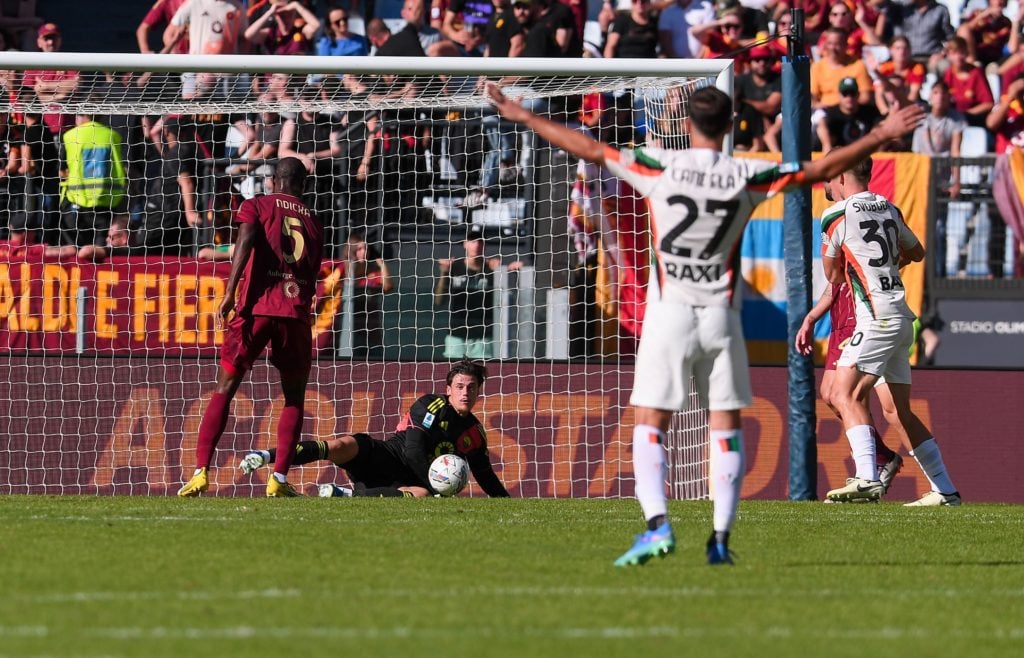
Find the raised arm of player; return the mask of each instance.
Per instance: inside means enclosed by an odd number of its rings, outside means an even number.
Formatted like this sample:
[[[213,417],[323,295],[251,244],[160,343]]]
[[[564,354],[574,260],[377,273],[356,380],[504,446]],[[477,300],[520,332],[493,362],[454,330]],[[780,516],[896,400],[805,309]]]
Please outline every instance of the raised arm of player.
[[[243,222],[238,225],[238,232],[233,250],[230,273],[223,298],[220,305],[217,321],[219,327],[223,327],[235,305],[235,294],[242,273],[252,253],[258,229],[254,223]]]
[[[924,110],[913,104],[891,112],[886,119],[865,136],[851,144],[830,152],[827,157],[811,162],[803,162],[801,183],[808,184],[826,181],[849,169],[864,158],[878,150],[889,141],[914,130],[924,119]],[[583,159],[603,166],[605,162],[605,149],[607,145],[585,134],[539,116],[504,95],[496,83],[488,83],[487,92],[497,112],[508,120],[525,126],[547,141]]]
[[[804,175],[803,182],[809,184],[827,181],[850,169],[866,157],[877,151],[888,142],[914,130],[925,118],[925,111],[916,104],[911,104],[890,112],[886,119],[861,138],[846,146],[832,150],[824,157],[812,162],[805,162],[802,167]]]
[[[487,92],[497,112],[503,117],[510,121],[524,125],[546,141],[580,158],[604,166],[604,161],[606,144],[598,141],[581,132],[539,116],[504,95],[497,83],[489,82],[487,86]]]

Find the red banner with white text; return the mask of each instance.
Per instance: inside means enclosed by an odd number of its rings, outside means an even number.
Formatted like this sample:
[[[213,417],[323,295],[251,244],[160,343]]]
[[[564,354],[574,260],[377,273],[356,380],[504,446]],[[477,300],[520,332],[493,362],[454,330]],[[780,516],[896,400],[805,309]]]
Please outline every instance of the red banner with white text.
[[[0,264],[0,352],[65,351],[99,354],[163,356],[215,355],[224,335],[216,329],[215,318],[230,267],[229,262],[200,262],[193,258],[120,257],[98,264],[74,259],[48,262],[30,256],[38,252],[28,251],[23,259],[13,256]],[[327,263],[322,267],[314,328],[319,348],[328,347],[341,289],[341,264]]]

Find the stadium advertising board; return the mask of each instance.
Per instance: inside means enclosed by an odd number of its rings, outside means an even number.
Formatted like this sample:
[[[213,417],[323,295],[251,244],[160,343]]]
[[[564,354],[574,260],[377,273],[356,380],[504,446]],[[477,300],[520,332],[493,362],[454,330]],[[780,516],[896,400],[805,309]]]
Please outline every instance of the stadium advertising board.
[[[0,493],[172,495],[187,476],[201,414],[216,376],[214,361],[185,363],[170,359],[102,359],[63,357],[17,357],[0,360],[9,376],[0,381],[0,398],[11,402],[9,415],[0,429]],[[494,364],[477,413],[485,427],[496,470],[514,496],[535,497],[611,497],[633,495],[630,461],[633,415],[627,404],[632,371],[595,365],[535,364]],[[1024,493],[1015,476],[1024,466],[1014,430],[1024,425],[1024,407],[1005,404],[1005,392],[1024,389],[1024,372],[968,372],[916,371],[913,409],[936,433],[952,475],[966,502],[1024,502]],[[315,366],[307,397],[304,439],[325,439],[339,433],[364,432],[384,438],[415,398],[436,388],[430,382],[443,382],[447,363],[358,363],[322,361]],[[261,362],[240,389],[226,433],[219,446],[212,482],[216,495],[241,496],[262,495],[266,472],[244,477],[235,467],[243,450],[273,445],[276,417],[281,405],[276,373]],[[787,498],[786,371],[782,368],[753,368],[755,403],[744,417],[748,472],[742,493],[745,498],[782,499]],[[818,495],[842,484],[854,468],[838,422],[818,403]],[[890,489],[890,499],[911,501],[929,487],[918,467],[910,459]],[[343,478],[332,464],[296,469],[291,480],[306,487]],[[886,443],[898,445],[894,430],[880,426]],[[470,495],[481,495],[473,483]]]
[[[935,355],[935,366],[1013,368],[1024,368],[1024,305],[1018,300],[964,300],[942,299],[937,301],[937,312],[942,321],[939,329],[940,343]]]

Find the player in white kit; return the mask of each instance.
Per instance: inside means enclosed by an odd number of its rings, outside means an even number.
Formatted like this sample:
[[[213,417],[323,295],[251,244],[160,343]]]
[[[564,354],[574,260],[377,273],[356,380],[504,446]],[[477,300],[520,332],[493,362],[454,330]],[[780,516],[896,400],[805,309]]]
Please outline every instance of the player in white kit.
[[[833,283],[847,282],[853,292],[857,326],[837,363],[833,400],[840,412],[856,465],[856,473],[845,486],[828,492],[829,500],[844,502],[877,501],[884,490],[877,471],[874,435],[875,431],[869,405],[869,392],[879,383],[885,384],[899,417],[900,431],[906,434],[913,447],[912,453],[932,485],[932,490],[911,506],[960,505],[960,496],[950,480],[936,442],[930,432],[912,412],[910,406],[911,369],[908,355],[914,340],[914,314],[907,304],[899,268],[902,263],[920,261],[925,255],[924,248],[905,222],[899,209],[882,196],[867,190],[873,164],[869,157],[831,181],[831,188],[841,201],[824,212],[822,222],[823,264],[827,278]]]
[[[835,177],[891,140],[914,129],[924,114],[913,105],[891,113],[888,119],[861,139],[814,162],[778,164],[770,161],[735,159],[721,152],[725,136],[732,131],[733,101],[718,89],[707,87],[693,92],[688,100],[687,126],[692,147],[685,151],[639,148],[619,151],[584,134],[538,116],[503,95],[494,83],[487,90],[498,112],[507,119],[525,125],[543,139],[583,159],[599,164],[629,183],[648,200],[653,251],[658,263],[650,278],[646,315],[636,362],[635,382],[631,402],[636,408],[636,425],[633,432],[633,462],[637,493],[648,527],[616,562],[617,566],[639,565],[675,550],[675,537],[667,517],[665,436],[674,412],[687,408],[691,373],[709,410],[711,478],[714,492],[713,531],[704,548],[709,564],[731,564],[728,540],[736,512],[744,471],[740,410],[751,403],[749,375],[739,312],[739,240],[755,205],[790,186],[807,185]]]

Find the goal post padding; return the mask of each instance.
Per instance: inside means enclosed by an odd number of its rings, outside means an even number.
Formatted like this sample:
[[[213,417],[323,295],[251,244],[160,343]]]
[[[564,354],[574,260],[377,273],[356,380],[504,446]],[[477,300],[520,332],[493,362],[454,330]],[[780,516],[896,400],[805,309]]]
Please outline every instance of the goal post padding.
[[[586,93],[617,99],[640,143],[683,146],[681,101],[694,88],[712,84],[732,93],[732,62],[713,60],[594,60],[346,58],[6,52],[0,58],[8,87],[26,71],[77,72],[77,82],[41,101],[28,89],[0,97],[0,110],[18,120],[27,115],[91,115],[122,133],[128,191],[118,210],[131,234],[155,241],[112,249],[102,258],[58,246],[6,247],[0,263],[0,355],[15,376],[2,388],[12,410],[0,434],[0,493],[172,493],[190,466],[198,421],[213,384],[218,346],[224,337],[212,321],[227,272],[231,214],[243,198],[257,192],[277,156],[244,155],[247,146],[277,139],[293,120],[293,148],[302,152],[300,134],[323,147],[312,168],[308,199],[332,229],[315,312],[317,355],[304,436],[319,438],[365,426],[383,438],[413,396],[439,390],[448,362],[449,307],[434,296],[441,260],[459,259],[469,226],[481,228],[487,256],[498,259],[488,303],[492,378],[481,411],[500,473],[515,474],[514,495],[631,496],[629,393],[635,337],[623,329],[622,293],[645,259],[624,260],[620,235],[632,232],[631,250],[641,244],[646,227],[614,225],[615,198],[597,177],[590,205],[572,196],[578,163],[495,118],[480,83],[484,77],[501,81],[510,94],[548,110],[558,120],[577,122]],[[55,243],[67,223],[69,198],[58,189],[59,151],[39,127],[22,131],[37,141],[5,180],[4,228],[40,228]],[[279,403],[273,370],[262,365],[251,374],[219,447],[217,465],[230,470],[239,451],[271,445]],[[696,409],[678,417],[669,434],[672,496],[706,498],[706,412]],[[347,237],[354,231],[367,234],[372,256],[356,261]],[[307,467],[303,482],[345,480],[337,470]],[[576,236],[569,236],[570,197],[586,206]],[[220,493],[245,495],[250,491],[225,472]],[[173,125],[185,148],[171,151],[161,125]],[[389,270],[392,291],[379,290],[378,255]],[[362,180],[357,167],[368,154],[374,169]],[[107,248],[107,226],[99,222],[95,242]],[[280,116],[279,127],[260,125],[269,114]],[[317,117],[303,134],[303,115]],[[192,190],[182,187],[179,174],[192,179]],[[519,412],[503,413],[511,399]]]

